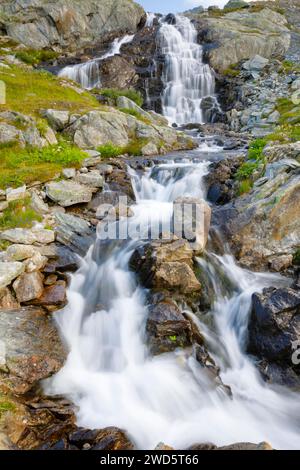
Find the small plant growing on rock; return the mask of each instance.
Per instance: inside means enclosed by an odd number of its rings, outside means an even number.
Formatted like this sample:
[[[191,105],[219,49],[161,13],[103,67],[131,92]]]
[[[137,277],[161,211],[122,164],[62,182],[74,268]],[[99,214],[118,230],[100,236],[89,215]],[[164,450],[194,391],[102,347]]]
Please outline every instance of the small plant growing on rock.
[[[123,148],[118,146],[116,146],[110,142],[108,143],[98,147],[97,150],[101,153],[101,157],[104,158],[114,158],[122,154],[123,152]]]

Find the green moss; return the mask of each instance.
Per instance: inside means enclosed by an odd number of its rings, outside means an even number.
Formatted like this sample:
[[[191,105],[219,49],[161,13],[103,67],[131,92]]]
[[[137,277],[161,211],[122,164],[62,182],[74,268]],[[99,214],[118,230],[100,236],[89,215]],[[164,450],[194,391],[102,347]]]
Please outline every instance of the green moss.
[[[8,208],[4,211],[2,216],[0,218],[0,230],[12,229],[17,227],[20,228],[30,228],[34,222],[39,222],[42,220],[41,216],[36,213],[30,206],[31,202],[31,197],[25,199],[14,201],[10,203]]]
[[[123,152],[123,147],[115,146],[115,145],[111,143],[108,143],[98,147],[97,150],[101,153],[101,157],[104,158],[114,158],[122,154]]]
[[[177,336],[175,335],[171,336],[168,337],[170,341],[175,342],[177,341]]]
[[[300,247],[295,253],[293,257],[293,264],[299,266],[300,264]]]
[[[263,151],[267,143],[268,142],[264,139],[257,139],[252,142],[251,143],[249,147],[248,156],[249,159],[252,160],[258,161],[263,159]]]
[[[0,240],[0,251],[6,251],[7,249],[11,244],[11,243],[5,240]]]
[[[143,105],[143,99],[142,94],[133,89],[126,89],[122,90],[118,89],[101,89],[100,93],[101,95],[111,99],[116,103],[118,97],[122,96],[126,97],[134,102],[140,107]]]
[[[82,161],[86,158],[86,154],[80,149],[68,143],[63,142],[57,145],[45,147],[41,149],[33,148],[22,149],[18,147],[8,148],[1,152],[0,169],[0,188],[3,189],[12,186],[19,186],[25,183],[30,183],[34,181],[38,181],[45,182],[52,178],[65,167],[71,166],[79,167]]]
[[[89,93],[84,91],[79,93],[69,84],[67,80],[58,78],[48,72],[35,70],[24,66],[20,66],[10,65],[10,70],[0,68],[0,78],[6,85],[6,104],[1,106],[1,110],[11,110],[36,117],[40,117],[40,110],[52,108],[59,109],[68,110],[72,112],[82,113],[87,112],[93,109],[99,109],[100,106],[96,98]]]
[[[124,149],[124,153],[129,155],[132,156],[140,156],[142,153],[142,148],[149,143],[149,140],[147,139],[133,139]]]
[[[48,50],[23,49],[25,50],[16,51],[15,55],[18,59],[29,65],[37,65],[41,63],[50,61],[55,59],[60,55],[54,51]]]
[[[231,66],[229,67],[223,71],[223,75],[230,77],[236,77],[239,75],[240,71],[237,69],[233,67],[235,66]]]
[[[9,401],[8,400],[1,397],[0,398],[0,418],[2,418],[3,414],[10,411],[10,412],[14,412],[16,408],[15,404]]]
[[[141,153],[142,148],[150,141],[147,139],[133,139],[129,144],[123,147],[115,146],[114,144],[110,143],[100,146],[96,149],[101,153],[102,158],[113,158],[117,157],[121,155],[127,154],[131,156],[140,156],[142,152]]]

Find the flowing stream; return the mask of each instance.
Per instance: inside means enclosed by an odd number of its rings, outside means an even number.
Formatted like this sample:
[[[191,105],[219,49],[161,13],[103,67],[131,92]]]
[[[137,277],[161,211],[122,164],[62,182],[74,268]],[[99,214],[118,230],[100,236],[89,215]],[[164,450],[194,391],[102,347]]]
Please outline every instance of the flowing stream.
[[[87,62],[65,67],[65,68],[60,71],[59,76],[67,78],[73,80],[77,82],[84,88],[90,90],[96,87],[101,87],[101,81],[99,69],[99,65],[103,60],[116,55],[120,54],[121,48],[124,44],[130,43],[133,39],[135,35],[127,35],[121,38],[116,38],[112,43],[109,51],[102,56],[88,61]]]
[[[251,272],[240,268],[228,251],[223,257],[211,252],[204,258],[198,259],[199,265],[213,286],[215,298],[211,311],[203,316],[187,312],[203,333],[209,350],[220,369],[223,382],[231,387],[232,397],[225,393],[223,387],[216,388],[194,357],[192,348],[152,357],[148,351],[145,339],[145,327],[147,316],[146,293],[128,267],[129,260],[134,249],[141,241],[135,239],[126,241],[97,242],[90,249],[78,272],[73,275],[68,294],[69,305],[55,316],[71,352],[63,369],[46,384],[47,392],[67,395],[78,407],[78,425],[90,428],[119,427],[128,431],[139,449],[152,449],[161,441],[181,450],[195,443],[212,442],[220,446],[242,441],[255,442],[268,441],[276,449],[299,448],[300,414],[299,395],[279,387],[270,387],[263,382],[251,359],[246,355],[247,329],[252,294],[270,285],[282,285],[287,282],[277,275]],[[140,174],[130,169],[136,196],[133,217],[129,219],[129,225],[138,222],[147,230],[150,218],[166,220],[172,217],[172,202],[179,196],[206,197],[203,178],[214,155],[214,147],[208,152],[200,148],[183,158],[181,154]]]
[[[215,77],[214,72],[209,65],[203,62],[203,51],[202,46],[198,44],[196,28],[188,18],[177,14],[172,25],[166,19],[162,19],[158,40],[162,53],[165,58],[165,64],[163,77],[164,89],[162,100],[163,113],[171,124],[175,123],[179,125],[190,123],[202,123],[206,122],[205,110],[201,106],[203,98],[207,97],[211,97],[212,104],[218,107],[217,101],[215,97]]]

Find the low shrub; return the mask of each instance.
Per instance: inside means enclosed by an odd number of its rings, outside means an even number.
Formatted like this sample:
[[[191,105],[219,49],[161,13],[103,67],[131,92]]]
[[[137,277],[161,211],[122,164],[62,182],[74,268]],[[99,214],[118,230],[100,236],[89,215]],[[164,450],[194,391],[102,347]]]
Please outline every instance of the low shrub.
[[[121,96],[124,96],[136,103],[139,107],[142,107],[143,103],[143,98],[140,92],[137,91],[133,89],[126,89],[122,90],[118,89],[112,89],[114,88],[110,89],[101,89],[100,94],[106,97],[111,99],[116,102],[117,98]]]
[[[17,227],[20,228],[30,228],[34,222],[40,222],[43,218],[35,212],[30,206],[31,200],[30,197],[25,199],[14,201],[10,203],[8,208],[3,211],[3,214],[0,218],[0,230],[12,229]]]

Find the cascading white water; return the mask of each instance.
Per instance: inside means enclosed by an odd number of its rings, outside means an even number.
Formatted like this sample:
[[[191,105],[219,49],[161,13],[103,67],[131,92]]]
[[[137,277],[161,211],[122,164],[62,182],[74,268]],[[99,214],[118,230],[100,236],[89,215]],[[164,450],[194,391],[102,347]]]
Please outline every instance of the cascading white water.
[[[163,19],[161,23],[158,40],[162,53],[165,57],[165,65],[163,77],[164,89],[162,100],[163,113],[171,124],[175,123],[179,125],[190,123],[201,123],[205,122],[205,117],[201,105],[203,98],[209,96],[214,97],[215,91],[215,76],[213,71],[208,64],[203,64],[203,49],[197,42],[197,32],[191,21],[186,17],[178,15],[175,18],[175,24],[169,24]]]
[[[258,442],[267,440],[277,449],[299,448],[300,414],[299,396],[282,388],[271,388],[264,383],[254,365],[245,353],[246,334],[252,294],[270,285],[282,285],[285,281],[277,275],[253,273],[238,267],[231,255],[218,256],[211,253],[206,261],[201,258],[198,262],[213,284],[216,300],[207,318],[213,320],[206,323],[190,313],[204,335],[209,349],[221,371],[223,382],[231,387],[233,395],[232,399],[220,388],[215,388],[188,349],[151,357],[145,345],[145,326],[147,315],[145,292],[138,284],[134,274],[128,270],[128,263],[134,249],[140,242],[133,240],[125,242],[106,242],[104,246],[98,241],[82,262],[81,269],[73,276],[68,295],[69,305],[55,316],[71,352],[63,369],[47,383],[47,393],[68,395],[78,407],[78,425],[90,428],[117,426],[127,430],[139,448],[152,449],[162,440],[180,450],[197,442],[211,442],[222,445],[243,441]],[[138,221],[145,227],[150,218],[168,219],[172,217],[172,201],[180,195],[206,197],[202,178],[208,172],[208,161],[187,161],[158,165],[141,176],[132,170],[132,178],[137,200],[131,224]]]
[[[101,80],[100,76],[99,67],[100,62],[107,58],[120,54],[121,48],[124,44],[130,43],[133,39],[135,35],[127,35],[122,38],[116,38],[111,45],[110,50],[102,56],[86,62],[84,63],[66,67],[60,71],[59,76],[73,80],[77,82],[84,88],[90,90],[96,87],[101,86]]]
[[[147,14],[146,20],[145,27],[152,28],[154,24],[155,18],[156,20],[156,15],[155,13],[147,12],[146,16]]]

